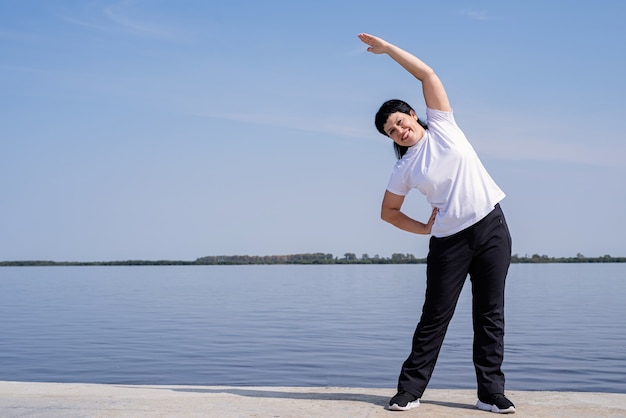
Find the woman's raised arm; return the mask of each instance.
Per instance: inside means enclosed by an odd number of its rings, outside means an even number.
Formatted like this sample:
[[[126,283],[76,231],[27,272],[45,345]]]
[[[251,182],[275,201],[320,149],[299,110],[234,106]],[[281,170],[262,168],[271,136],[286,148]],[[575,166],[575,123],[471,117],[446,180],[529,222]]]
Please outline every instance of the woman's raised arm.
[[[399,64],[422,83],[423,94],[427,107],[437,110],[446,111],[450,111],[451,109],[445,88],[434,70],[414,55],[382,39],[372,35],[362,33],[358,35],[360,40],[369,46],[367,50],[375,54],[386,54]]]

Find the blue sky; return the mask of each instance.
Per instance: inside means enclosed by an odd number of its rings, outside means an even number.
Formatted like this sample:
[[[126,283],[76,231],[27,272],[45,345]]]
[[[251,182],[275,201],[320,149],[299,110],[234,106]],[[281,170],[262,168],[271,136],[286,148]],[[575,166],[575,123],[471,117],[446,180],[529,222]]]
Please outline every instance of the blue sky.
[[[513,252],[522,255],[576,256],[626,255],[626,197],[625,84],[626,3],[619,1],[448,1],[444,2],[316,1],[170,1],[0,0],[0,260],[92,261],[138,259],[193,259],[208,255],[269,255],[314,252],[389,256],[395,252],[425,256],[429,239],[395,229],[379,219],[380,203],[394,160],[391,142],[374,131],[373,115],[384,100],[401,97],[423,113],[420,85],[388,58],[367,53],[356,36],[360,31],[378,35],[418,55],[438,72],[448,91],[457,120],[507,197],[502,203],[513,237]],[[408,214],[425,220],[430,209],[416,190],[405,200]]]

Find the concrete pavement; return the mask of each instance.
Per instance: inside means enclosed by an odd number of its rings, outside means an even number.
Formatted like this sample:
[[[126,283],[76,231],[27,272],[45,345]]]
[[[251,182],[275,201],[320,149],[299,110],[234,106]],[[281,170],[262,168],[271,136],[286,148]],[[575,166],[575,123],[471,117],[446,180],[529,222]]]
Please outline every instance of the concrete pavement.
[[[420,407],[404,412],[387,411],[385,407],[389,399],[395,393],[394,389],[318,387],[259,387],[92,384],[17,382],[0,381],[0,418],[23,417],[69,418],[76,417],[268,417],[275,418],[342,417],[496,417],[493,413],[481,411],[475,408],[475,390],[464,390],[430,389],[425,392]],[[508,391],[507,395],[516,405],[517,413],[512,417],[615,417],[626,418],[626,394],[554,392]]]

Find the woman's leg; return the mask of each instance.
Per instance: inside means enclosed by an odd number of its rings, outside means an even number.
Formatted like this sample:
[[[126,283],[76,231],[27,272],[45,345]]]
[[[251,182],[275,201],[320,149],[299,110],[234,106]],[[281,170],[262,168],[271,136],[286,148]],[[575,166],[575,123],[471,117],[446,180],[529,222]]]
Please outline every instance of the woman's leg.
[[[496,393],[504,393],[505,378],[501,368],[504,355],[504,302],[505,282],[511,258],[511,239],[505,218],[498,206],[475,230],[475,245],[476,255],[470,267],[470,274],[472,282],[473,304],[473,321],[474,333],[473,356],[477,380],[479,398]]]
[[[420,320],[415,331],[412,342],[412,350],[409,356],[403,364],[398,383],[398,391],[406,391],[416,396],[421,397],[432,375],[448,326],[453,314],[464,283],[467,277],[471,256],[467,238],[467,232],[461,232],[450,237],[444,238],[431,238],[427,264],[427,283],[425,299]]]

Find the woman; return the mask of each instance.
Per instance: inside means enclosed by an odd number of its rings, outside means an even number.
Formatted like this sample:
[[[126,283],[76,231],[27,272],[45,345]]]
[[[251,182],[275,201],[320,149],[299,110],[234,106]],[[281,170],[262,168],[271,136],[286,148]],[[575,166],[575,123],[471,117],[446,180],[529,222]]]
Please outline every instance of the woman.
[[[426,106],[427,125],[419,119],[416,113],[405,101],[393,100],[384,103],[376,114],[375,123],[379,132],[392,139],[398,160],[394,168],[383,199],[381,214],[382,219],[403,230],[418,234],[431,234],[427,264],[427,288],[421,317],[413,337],[411,354],[403,364],[398,383],[398,393],[388,402],[391,410],[406,410],[416,407],[431,377],[448,326],[468,273],[472,282],[473,358],[477,379],[478,409],[501,413],[515,413],[515,406],[504,395],[505,378],[501,368],[504,351],[504,287],[511,256],[511,238],[499,203],[505,195],[488,174],[466,137],[456,124],[443,84],[431,68],[415,56],[377,37],[367,34],[358,34],[370,53],[388,55],[421,82]],[[404,214],[401,209],[406,195],[413,187],[423,193],[433,209],[428,222],[422,223]]]

